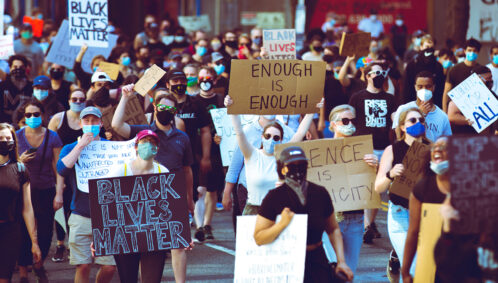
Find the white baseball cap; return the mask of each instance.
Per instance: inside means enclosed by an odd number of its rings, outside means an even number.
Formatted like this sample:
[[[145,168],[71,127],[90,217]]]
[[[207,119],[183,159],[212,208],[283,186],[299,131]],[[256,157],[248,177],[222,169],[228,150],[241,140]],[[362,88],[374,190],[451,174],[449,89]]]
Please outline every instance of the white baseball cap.
[[[91,83],[100,82],[113,82],[110,77],[109,77],[107,73],[101,71],[98,71],[94,72],[91,78]]]

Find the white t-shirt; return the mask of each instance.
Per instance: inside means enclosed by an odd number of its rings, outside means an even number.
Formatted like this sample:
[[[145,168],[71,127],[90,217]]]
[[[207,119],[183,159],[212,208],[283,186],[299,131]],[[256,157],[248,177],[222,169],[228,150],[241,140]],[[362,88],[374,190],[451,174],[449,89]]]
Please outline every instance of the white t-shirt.
[[[384,31],[383,23],[379,20],[375,20],[373,21],[368,17],[361,20],[358,25],[358,29],[365,32],[370,32],[372,37],[379,37],[381,33],[385,32]]]
[[[278,175],[276,169],[276,160],[273,155],[269,156],[265,154],[260,150],[254,150],[249,160],[245,160],[246,181],[247,185],[248,197],[247,203],[253,205],[259,206],[268,192],[276,187],[275,185],[278,180]]]
[[[308,51],[302,55],[302,60],[309,61],[322,61],[323,55],[323,53],[320,53],[320,55],[316,55],[310,51]]]
[[[492,90],[494,93],[498,93],[498,67],[494,67],[491,62],[487,65],[486,65],[491,71],[492,72],[493,84]]]
[[[123,165],[116,166],[112,172],[111,172],[110,176],[113,177],[131,176],[136,175],[132,172],[131,165],[132,161],[128,162]],[[153,166],[154,172],[150,174],[167,173],[170,171],[167,168],[160,164],[159,163],[153,162]]]

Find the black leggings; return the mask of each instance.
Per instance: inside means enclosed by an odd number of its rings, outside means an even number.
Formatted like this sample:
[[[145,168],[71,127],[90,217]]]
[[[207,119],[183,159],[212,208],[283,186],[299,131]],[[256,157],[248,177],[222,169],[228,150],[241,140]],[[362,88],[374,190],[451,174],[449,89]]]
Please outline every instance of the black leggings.
[[[0,279],[10,279],[14,270],[19,253],[21,242],[21,224],[17,222],[8,222],[4,223],[0,223]]]
[[[139,263],[141,268],[141,282],[161,282],[166,256],[166,251],[158,251],[156,252],[152,252],[123,255],[115,255],[114,257],[121,283],[136,283],[138,280]]]

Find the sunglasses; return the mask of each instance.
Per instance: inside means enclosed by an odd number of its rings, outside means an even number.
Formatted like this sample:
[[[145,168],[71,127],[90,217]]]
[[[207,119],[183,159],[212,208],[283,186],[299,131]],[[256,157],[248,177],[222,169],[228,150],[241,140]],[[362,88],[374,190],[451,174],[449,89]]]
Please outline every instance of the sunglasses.
[[[207,77],[199,77],[199,80],[200,82],[208,80],[213,80],[213,78],[209,76],[205,76]]]
[[[162,104],[157,104],[156,106],[158,111],[160,112],[165,111],[167,111],[174,114],[175,112],[176,114],[177,108],[175,107]]]
[[[26,118],[31,118],[32,116],[35,117],[40,117],[41,113],[39,112],[36,112],[32,113],[25,113],[24,116]]]
[[[389,70],[373,70],[369,72],[368,75],[373,74],[377,75],[375,76],[381,75],[385,77],[387,76]]]
[[[355,119],[345,118],[343,118],[339,120],[344,124],[342,125],[349,125],[350,122],[354,122]],[[337,121],[339,121],[338,119]]]
[[[272,136],[271,134],[267,133],[268,134],[264,134],[263,137],[267,140],[271,139],[272,137],[274,141],[277,142],[281,140],[281,137],[277,135]]]
[[[406,120],[410,122],[413,124],[414,124],[418,122],[422,123],[423,125],[425,122],[425,118],[423,117],[419,117],[421,118],[410,118]]]
[[[82,103],[86,101],[86,98],[71,98],[71,101],[74,103]]]

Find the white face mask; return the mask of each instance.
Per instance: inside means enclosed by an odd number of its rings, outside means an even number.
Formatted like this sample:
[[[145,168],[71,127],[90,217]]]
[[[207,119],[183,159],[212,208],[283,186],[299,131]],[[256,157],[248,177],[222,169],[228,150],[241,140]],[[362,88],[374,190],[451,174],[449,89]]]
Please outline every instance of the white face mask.
[[[395,24],[398,26],[402,26],[403,24],[403,20],[399,19],[395,21]]]
[[[351,122],[347,125],[337,125],[337,131],[341,133],[346,136],[351,136],[355,133],[356,129],[354,125]]]
[[[417,91],[417,96],[420,100],[424,102],[429,101],[432,97],[432,92],[431,90],[423,89],[423,88]]]

